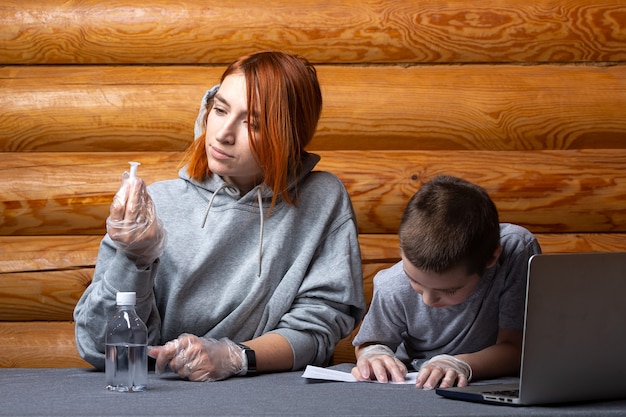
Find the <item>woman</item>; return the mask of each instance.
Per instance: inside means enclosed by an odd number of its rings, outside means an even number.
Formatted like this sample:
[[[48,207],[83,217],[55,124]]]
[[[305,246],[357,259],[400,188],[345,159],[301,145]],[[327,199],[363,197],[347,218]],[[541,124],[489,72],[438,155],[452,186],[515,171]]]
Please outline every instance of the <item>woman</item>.
[[[147,190],[144,182],[125,173],[107,220],[107,233],[101,244],[92,284],[85,291],[74,311],[77,343],[81,356],[97,368],[104,368],[104,324],[114,308],[116,291],[136,291],[138,312],[149,329],[150,356],[156,358],[157,373],[168,366],[182,377],[195,381],[224,379],[234,375],[301,369],[308,364],[325,365],[331,360],[335,343],[355,329],[365,310],[356,222],[349,198],[341,182],[331,174],[312,170],[320,158],[303,150],[314,134],[322,107],[322,97],[315,69],[306,60],[281,52],[262,52],[240,57],[225,70],[220,83],[204,96],[196,125],[196,139],[186,153],[186,166],[180,170],[178,179],[153,183]]]

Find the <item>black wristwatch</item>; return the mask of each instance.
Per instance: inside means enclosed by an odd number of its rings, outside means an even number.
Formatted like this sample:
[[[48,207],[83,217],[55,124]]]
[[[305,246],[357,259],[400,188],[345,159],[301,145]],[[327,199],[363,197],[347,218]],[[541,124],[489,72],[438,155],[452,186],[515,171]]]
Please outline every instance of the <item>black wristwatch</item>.
[[[240,343],[236,344],[241,348],[244,353],[247,363],[247,369],[245,373],[241,373],[240,375],[245,376],[251,376],[256,374],[256,356],[254,350],[248,346]]]

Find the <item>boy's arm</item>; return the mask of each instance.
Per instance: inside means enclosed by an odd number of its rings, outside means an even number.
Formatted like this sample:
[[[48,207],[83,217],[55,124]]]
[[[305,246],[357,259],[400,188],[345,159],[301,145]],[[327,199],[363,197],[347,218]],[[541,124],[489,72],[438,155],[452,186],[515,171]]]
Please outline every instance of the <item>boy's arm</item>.
[[[484,349],[473,353],[456,355],[449,360],[444,357],[449,355],[441,355],[441,361],[436,357],[424,364],[420,370],[416,383],[417,388],[432,389],[438,386],[443,388],[454,386],[456,382],[458,386],[466,386],[469,378],[478,379],[486,379],[518,374],[520,369],[523,332],[519,330],[510,330],[500,329],[495,344]]]
[[[456,357],[467,362],[473,370],[473,375],[474,379],[485,379],[496,378],[509,375],[518,375],[520,370],[523,332],[522,330],[513,330],[499,329],[497,340],[495,344],[475,353],[456,355]]]

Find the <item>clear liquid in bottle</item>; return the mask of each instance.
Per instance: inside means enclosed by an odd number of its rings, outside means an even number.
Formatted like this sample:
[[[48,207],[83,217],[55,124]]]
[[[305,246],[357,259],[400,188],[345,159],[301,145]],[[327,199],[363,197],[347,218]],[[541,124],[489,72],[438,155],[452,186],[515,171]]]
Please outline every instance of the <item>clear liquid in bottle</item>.
[[[121,392],[139,392],[147,389],[147,328],[135,312],[135,293],[125,293],[119,292],[117,296],[117,307],[116,312],[108,322],[105,345],[105,377],[107,390]]]

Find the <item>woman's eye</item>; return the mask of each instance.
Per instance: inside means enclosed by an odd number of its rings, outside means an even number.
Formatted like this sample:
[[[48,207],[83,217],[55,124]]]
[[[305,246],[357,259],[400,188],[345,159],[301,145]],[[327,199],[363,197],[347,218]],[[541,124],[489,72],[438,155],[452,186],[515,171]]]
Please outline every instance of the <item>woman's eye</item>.
[[[225,115],[226,113],[227,112],[223,109],[218,107],[213,107],[213,111],[218,115]]]
[[[458,290],[456,289],[452,290],[446,290],[443,292],[447,295],[450,295],[451,296],[456,294]]]

